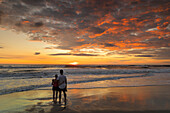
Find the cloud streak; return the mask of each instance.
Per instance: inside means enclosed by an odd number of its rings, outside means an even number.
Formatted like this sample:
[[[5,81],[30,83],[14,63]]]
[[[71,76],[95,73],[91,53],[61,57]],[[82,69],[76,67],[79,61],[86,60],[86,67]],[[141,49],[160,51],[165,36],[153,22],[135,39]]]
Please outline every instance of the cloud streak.
[[[135,57],[154,57],[154,55],[135,55]]]
[[[40,55],[40,52],[35,52],[34,55]]]
[[[82,53],[78,54],[68,53],[58,53],[56,54],[48,54],[51,56],[65,56],[69,55],[76,56],[98,56],[100,55],[92,54],[86,54]]]

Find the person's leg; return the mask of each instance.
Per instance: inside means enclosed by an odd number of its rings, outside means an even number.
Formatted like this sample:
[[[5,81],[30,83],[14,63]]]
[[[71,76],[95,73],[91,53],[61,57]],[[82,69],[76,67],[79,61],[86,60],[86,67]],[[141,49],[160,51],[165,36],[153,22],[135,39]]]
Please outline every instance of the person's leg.
[[[66,92],[67,91],[63,90],[64,96],[64,101],[66,106],[66,98],[67,94],[66,96]]]
[[[53,102],[55,99],[55,90],[53,90]]]
[[[61,104],[61,89],[59,92],[59,104]]]
[[[56,90],[56,101],[57,103],[58,94],[58,90]]]

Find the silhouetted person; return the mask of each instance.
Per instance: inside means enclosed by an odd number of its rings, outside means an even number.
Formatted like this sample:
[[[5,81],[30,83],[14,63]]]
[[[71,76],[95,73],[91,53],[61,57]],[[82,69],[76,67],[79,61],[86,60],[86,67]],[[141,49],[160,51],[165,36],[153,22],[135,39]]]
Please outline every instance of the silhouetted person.
[[[58,81],[58,75],[56,73],[55,78],[56,79],[52,79],[52,83],[53,87],[52,86],[53,94],[53,101],[56,102],[57,102],[58,92],[60,90],[58,86],[59,86]],[[56,94],[56,99],[55,96],[55,92]]]
[[[59,90],[60,88],[59,93],[59,102],[61,105],[61,92],[65,93],[64,94],[64,101],[66,106],[66,98],[67,84],[67,79],[65,75],[63,75],[63,70],[60,70],[60,76],[58,77],[59,85]]]

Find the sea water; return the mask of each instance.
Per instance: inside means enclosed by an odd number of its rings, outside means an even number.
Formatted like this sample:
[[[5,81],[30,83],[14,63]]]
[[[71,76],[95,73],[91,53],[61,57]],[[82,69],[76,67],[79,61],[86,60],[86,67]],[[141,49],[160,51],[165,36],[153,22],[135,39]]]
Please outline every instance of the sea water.
[[[55,74],[61,75],[59,73],[59,69],[63,69],[68,81],[68,89],[77,89],[98,88],[121,87],[132,87],[149,86],[170,85],[170,66],[168,65],[34,65],[8,64],[1,65],[3,64],[0,65],[0,95],[3,95],[12,93],[17,92],[21,92],[43,87],[51,87],[51,81],[54,77]]]

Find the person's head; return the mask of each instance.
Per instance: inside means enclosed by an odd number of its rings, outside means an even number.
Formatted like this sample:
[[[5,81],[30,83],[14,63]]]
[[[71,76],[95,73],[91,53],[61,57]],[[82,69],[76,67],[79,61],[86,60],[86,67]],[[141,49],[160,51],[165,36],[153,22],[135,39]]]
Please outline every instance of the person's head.
[[[60,70],[60,74],[63,75],[63,70]]]
[[[58,77],[57,73],[55,76],[56,80]]]

